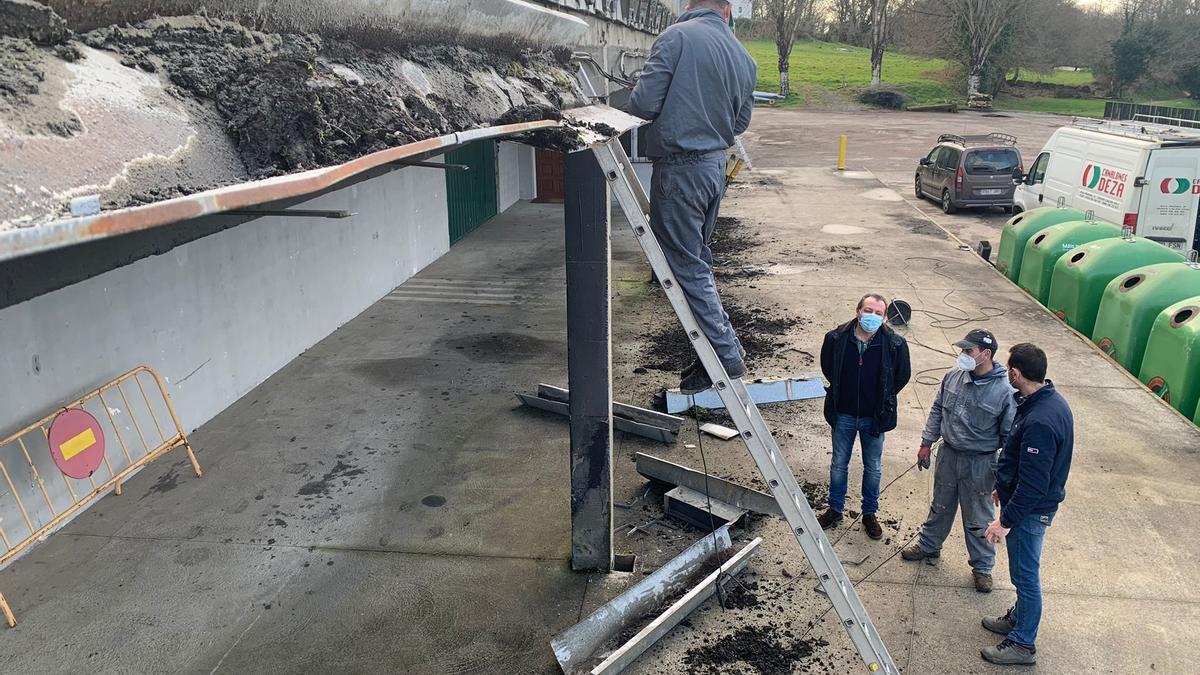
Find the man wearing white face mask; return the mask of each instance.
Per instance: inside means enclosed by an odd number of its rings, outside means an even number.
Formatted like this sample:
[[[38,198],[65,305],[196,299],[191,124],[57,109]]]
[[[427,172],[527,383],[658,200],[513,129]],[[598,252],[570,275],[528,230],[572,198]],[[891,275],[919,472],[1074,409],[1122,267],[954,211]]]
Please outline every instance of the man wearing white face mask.
[[[884,433],[893,430],[897,422],[897,393],[905,387],[912,375],[907,341],[882,324],[887,306],[883,296],[868,293],[857,303],[856,318],[826,333],[821,353],[821,369],[828,383],[824,406],[825,418],[832,428],[832,449],[828,509],[817,519],[824,530],[836,526],[842,521],[848,480],[848,468],[856,436],[860,439],[864,467],[862,482],[862,521],[865,532],[872,539],[882,538],[882,529],[877,516],[882,467]]]
[[[905,560],[938,560],[943,542],[950,532],[956,512],[960,509],[966,543],[976,591],[986,593],[992,590],[995,546],[984,539],[984,532],[994,516],[991,493],[994,484],[998,449],[1003,447],[1009,435],[1016,409],[1006,369],[994,360],[998,342],[988,330],[976,329],[954,345],[961,349],[955,366],[944,376],[930,410],[918,453],[919,469],[929,469],[932,445],[941,438],[942,444],[937,454],[932,503],[917,542],[904,549],[901,554]]]

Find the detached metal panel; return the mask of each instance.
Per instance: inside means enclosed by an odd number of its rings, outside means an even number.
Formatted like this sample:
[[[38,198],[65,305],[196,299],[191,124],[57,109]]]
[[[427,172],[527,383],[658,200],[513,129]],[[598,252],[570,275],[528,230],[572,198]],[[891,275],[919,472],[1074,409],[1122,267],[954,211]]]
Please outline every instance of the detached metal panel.
[[[471,168],[466,172],[448,171],[446,175],[450,241],[452,245],[497,214],[497,153],[495,141],[487,140],[469,144],[446,154],[445,159],[446,163],[467,165]]]

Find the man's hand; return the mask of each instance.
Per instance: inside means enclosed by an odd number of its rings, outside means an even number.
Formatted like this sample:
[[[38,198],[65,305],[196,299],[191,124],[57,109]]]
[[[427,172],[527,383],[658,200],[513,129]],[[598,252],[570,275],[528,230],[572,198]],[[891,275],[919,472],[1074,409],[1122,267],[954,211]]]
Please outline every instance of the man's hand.
[[[1002,526],[998,518],[990,523],[984,534],[984,538],[990,543],[995,544],[999,544],[1004,542],[1007,535],[1010,531],[1010,528],[1006,528]]]
[[[1000,507],[1000,502],[997,490],[993,490],[991,496],[993,505],[996,507]]]
[[[921,446],[918,451],[917,456],[917,463],[919,470],[930,469],[930,462],[931,448],[927,446]]]

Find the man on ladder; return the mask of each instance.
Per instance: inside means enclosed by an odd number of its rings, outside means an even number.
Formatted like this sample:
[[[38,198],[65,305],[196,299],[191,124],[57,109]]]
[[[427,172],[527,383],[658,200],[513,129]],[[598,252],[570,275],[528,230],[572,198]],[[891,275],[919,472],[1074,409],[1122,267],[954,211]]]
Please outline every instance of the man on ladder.
[[[645,154],[654,161],[650,198],[650,224],[697,320],[730,377],[739,378],[746,374],[744,354],[717,292],[708,242],[713,232],[726,180],[726,152],[750,123],[758,66],[727,26],[733,10],[729,0],[692,0],[687,11],[657,38],[630,99],[629,112],[652,121],[645,134]],[[688,395],[710,388],[712,381],[698,358],[682,372],[681,391]]]

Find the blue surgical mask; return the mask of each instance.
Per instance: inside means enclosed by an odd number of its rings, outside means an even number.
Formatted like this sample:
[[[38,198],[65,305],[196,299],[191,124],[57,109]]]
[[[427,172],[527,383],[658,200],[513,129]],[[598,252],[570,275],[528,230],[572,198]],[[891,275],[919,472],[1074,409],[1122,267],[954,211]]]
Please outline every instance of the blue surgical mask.
[[[859,317],[859,323],[863,330],[869,333],[873,333],[879,329],[883,322],[883,318],[877,314],[869,313],[865,313]]]
[[[965,352],[960,352],[957,358],[957,367],[966,371],[974,371],[978,364],[977,364],[976,360]]]

